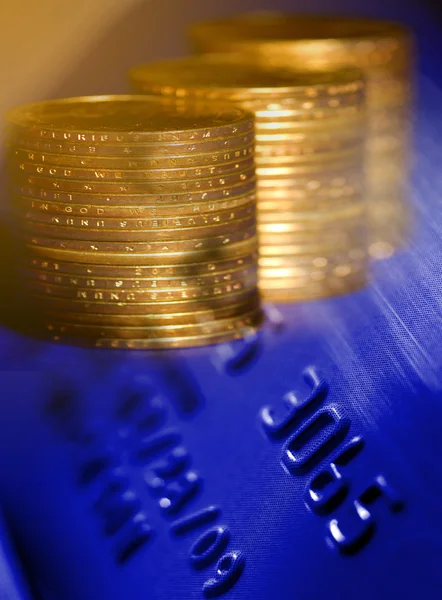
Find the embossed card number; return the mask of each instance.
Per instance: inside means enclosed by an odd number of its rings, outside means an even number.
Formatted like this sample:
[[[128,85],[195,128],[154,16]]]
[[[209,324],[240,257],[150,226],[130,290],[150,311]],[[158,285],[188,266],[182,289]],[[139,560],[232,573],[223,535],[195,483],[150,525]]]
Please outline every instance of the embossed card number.
[[[358,457],[365,445],[365,441],[360,435],[347,440],[351,423],[344,407],[337,403],[325,404],[330,386],[314,367],[310,367],[304,371],[304,379],[311,389],[306,399],[299,400],[292,391],[284,397],[285,409],[281,415],[271,407],[264,407],[259,414],[264,430],[269,438],[273,440],[285,439],[281,456],[281,464],[286,471],[295,476],[308,474],[322,462],[329,461],[308,483],[305,500],[308,507],[318,516],[333,516],[334,511],[344,505],[351,488],[351,482],[346,475],[346,467]],[[383,475],[379,474],[374,480],[369,481],[361,493],[347,502],[345,515],[331,518],[327,524],[325,538],[328,545],[336,548],[343,554],[352,554],[363,548],[373,535],[376,523],[371,506],[383,500],[393,513],[402,509],[403,503]]]
[[[117,434],[110,440],[104,439],[98,429],[89,430],[87,417],[77,413],[76,397],[65,393],[54,396],[48,408],[51,415],[66,436],[76,447],[76,458],[79,469],[79,484],[83,487],[93,487],[99,489],[94,509],[100,520],[104,534],[113,541],[116,563],[122,566],[151,540],[154,532],[144,508],[144,499],[132,480],[132,465],[140,466],[144,475],[145,489],[155,500],[161,513],[167,521],[170,533],[175,537],[192,535],[196,531],[203,530],[189,548],[189,563],[196,572],[214,567],[201,588],[205,598],[214,598],[224,594],[236,584],[244,568],[245,560],[242,551],[229,549],[231,534],[227,525],[215,524],[221,515],[221,508],[211,505],[191,514],[186,513],[189,503],[201,493],[203,479],[192,467],[192,459],[183,442],[180,432],[167,426],[167,410],[162,400],[147,384],[125,390],[123,401],[114,415],[118,423]]]

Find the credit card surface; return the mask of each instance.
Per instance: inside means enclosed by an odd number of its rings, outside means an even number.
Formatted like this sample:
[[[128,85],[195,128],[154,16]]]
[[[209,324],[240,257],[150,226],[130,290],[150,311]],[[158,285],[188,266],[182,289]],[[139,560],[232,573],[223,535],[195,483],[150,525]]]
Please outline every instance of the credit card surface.
[[[373,264],[371,283],[358,293],[302,304],[266,306],[267,320],[262,330],[238,342],[203,349],[152,353],[90,350],[39,342],[5,327],[0,330],[0,381],[2,400],[0,431],[0,501],[33,589],[44,600],[184,600],[219,597],[228,600],[318,600],[365,600],[394,598],[438,600],[442,595],[442,526],[440,522],[442,411],[442,297],[440,289],[442,254],[441,177],[442,97],[431,56],[425,57],[418,81],[419,98],[415,121],[415,167],[410,186],[410,235],[393,257]],[[422,37],[433,27],[418,21]]]

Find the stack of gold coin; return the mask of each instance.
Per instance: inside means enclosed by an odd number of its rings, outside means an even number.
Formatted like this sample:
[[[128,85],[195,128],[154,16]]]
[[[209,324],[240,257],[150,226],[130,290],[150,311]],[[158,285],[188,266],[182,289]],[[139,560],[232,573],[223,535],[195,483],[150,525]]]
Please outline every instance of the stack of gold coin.
[[[190,31],[190,37],[196,52],[236,53],[242,57],[270,66],[284,66],[288,68],[333,69],[345,65],[363,68],[367,82],[367,104],[369,112],[369,128],[367,166],[370,216],[373,224],[370,251],[375,258],[389,255],[402,242],[407,230],[406,207],[406,182],[409,169],[410,141],[410,108],[412,93],[413,40],[409,31],[400,24],[353,17],[349,18],[332,16],[324,17],[287,14],[275,12],[245,13],[229,19],[196,24]]]
[[[257,287],[256,191],[254,162],[254,117],[239,107],[211,105],[182,106],[156,98],[137,96],[102,96],[49,101],[17,108],[7,115],[8,129],[7,148],[11,213],[20,247],[19,270],[26,291],[38,305],[51,338],[115,348],[162,348],[196,346],[231,340],[259,324],[261,317]]]
[[[273,301],[289,301],[319,297],[353,290],[365,282],[367,253],[365,231],[366,223],[364,195],[364,153],[365,137],[364,82],[358,69],[346,69],[335,72],[304,72],[296,74],[286,70],[270,70],[226,56],[205,55],[141,65],[131,70],[130,77],[137,91],[176,98],[178,102],[196,103],[202,98],[230,103],[254,112],[256,117],[256,146],[255,157],[258,179],[258,227],[260,246],[260,287],[264,297]]]

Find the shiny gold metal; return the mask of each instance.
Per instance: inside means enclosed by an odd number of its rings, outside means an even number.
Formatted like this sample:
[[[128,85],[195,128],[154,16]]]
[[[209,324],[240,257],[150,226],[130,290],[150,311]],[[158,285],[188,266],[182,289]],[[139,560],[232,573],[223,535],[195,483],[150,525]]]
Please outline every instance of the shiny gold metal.
[[[410,66],[410,59],[413,42],[410,33],[402,24],[357,17],[296,15],[274,11],[258,11],[238,15],[230,18],[204,22],[193,26],[190,31],[190,37],[194,46],[198,51],[239,53],[254,60],[266,60],[267,64],[275,64],[287,66],[290,58],[292,68],[332,68],[343,63],[355,65],[369,70],[376,78],[385,73],[408,73]]]
[[[46,327],[51,333],[84,338],[125,339],[133,339],[160,340],[164,338],[217,335],[231,331],[237,331],[245,327],[256,327],[262,320],[262,314],[260,309],[240,315],[221,319],[209,320],[202,323],[182,324],[177,323],[156,325],[132,326],[77,324],[64,320],[59,323],[55,321],[47,323]]]
[[[228,245],[252,237],[256,231],[256,217],[254,215],[226,224],[217,224],[205,227],[184,228],[180,229],[134,230],[130,232],[124,229],[120,230],[92,229],[77,229],[73,227],[53,225],[24,220],[15,220],[23,239],[28,240],[32,236],[31,243],[45,247],[84,251],[149,253],[164,252],[184,252]]]
[[[258,221],[258,228],[261,234],[267,233],[272,234],[274,233],[281,234],[304,231],[322,230],[325,234],[329,231],[339,231],[346,228],[354,228],[357,224],[361,224],[366,216],[367,210],[365,204],[362,200],[358,203],[354,202],[349,207],[332,209],[314,212],[298,212],[280,213],[278,220],[271,220],[268,214],[266,218],[262,218],[261,212]]]
[[[358,71],[354,69],[342,69],[337,73],[325,72],[311,73],[307,71],[294,73],[286,69],[264,69],[255,63],[240,61],[234,57],[207,54],[202,56],[190,56],[182,58],[165,60],[134,66],[129,73],[129,77],[136,90],[169,97],[173,95],[181,100],[187,96],[223,100],[232,96],[236,99],[271,98],[280,97],[289,98],[292,103],[298,101],[301,108],[309,109],[322,98],[329,99],[364,92],[364,87]],[[310,102],[309,106],[302,106],[306,102]]]
[[[225,138],[248,133],[253,130],[253,121],[248,113],[239,108],[202,104],[192,107],[187,106],[179,107],[174,103],[163,102],[153,97],[131,96],[110,96],[92,96],[45,101],[26,105],[13,109],[7,113],[6,120],[11,128],[19,135],[42,140],[69,142],[82,145],[93,144],[114,145],[139,144],[147,143],[156,144],[172,144],[178,142],[194,142]]]
[[[216,178],[202,179],[179,182],[155,182],[140,180],[130,181],[126,180],[106,182],[106,172],[97,172],[97,177],[90,181],[56,177],[46,177],[42,175],[33,175],[23,174],[19,169],[10,171],[10,178],[20,184],[29,184],[42,189],[55,189],[65,192],[100,194],[107,194],[111,195],[123,192],[128,194],[165,195],[170,195],[188,193],[202,193],[210,191],[219,191],[243,184],[249,181],[254,181],[255,172],[253,167],[243,172],[235,173]],[[45,168],[45,171],[58,171],[54,168]],[[64,170],[65,173],[71,173],[71,170]]]
[[[250,291],[257,286],[257,273],[251,273],[246,279],[219,283],[219,284],[178,289],[168,288],[155,289],[151,288],[143,289],[99,289],[74,287],[70,285],[52,284],[31,279],[26,280],[26,288],[32,290],[41,295],[45,295],[49,297],[66,298],[91,302],[105,302],[131,304],[159,302],[165,303],[170,302],[191,301],[235,294],[241,291]]]
[[[253,156],[248,156],[247,158],[214,166],[199,167],[191,169],[171,169],[167,170],[149,169],[134,169],[127,170],[99,168],[92,169],[57,166],[46,163],[28,162],[13,160],[8,160],[8,166],[13,173],[14,170],[24,175],[37,175],[78,180],[96,181],[97,179],[116,182],[141,180],[156,183],[189,182],[195,180],[202,183],[210,179],[223,177],[238,173],[244,173],[253,168],[254,164]]]
[[[151,339],[147,338],[139,339],[116,339],[104,338],[90,339],[83,337],[75,337],[57,334],[50,337],[51,341],[73,344],[88,347],[92,346],[98,348],[102,348],[118,350],[145,350],[198,347],[219,344],[246,337],[250,334],[255,332],[260,322],[256,324],[248,325],[240,329],[217,334],[177,337],[171,338]]]
[[[65,322],[70,323],[86,324],[96,326],[106,324],[115,326],[126,327],[134,327],[155,326],[172,324],[199,324],[203,323],[231,317],[232,318],[252,311],[256,311],[260,308],[259,298],[254,298],[212,310],[192,310],[174,313],[164,314],[149,314],[146,310],[146,314],[131,314],[126,310],[121,314],[98,313],[86,311],[87,312],[67,312],[46,311],[47,319],[59,323]]]
[[[256,192],[256,183],[255,178],[251,178],[247,181],[238,185],[234,185],[229,188],[219,189],[200,192],[187,192],[172,194],[158,194],[138,193],[130,194],[128,189],[125,185],[115,186],[112,194],[96,194],[85,184],[82,192],[71,192],[60,190],[56,187],[40,188],[38,179],[31,178],[32,182],[25,183],[10,181],[9,188],[13,193],[35,199],[60,202],[97,205],[126,206],[157,205],[159,210],[162,205],[177,205],[193,203],[205,203],[230,199]]]
[[[333,276],[344,277],[357,273],[362,272],[366,270],[366,261],[355,261],[349,262],[344,260],[321,268],[312,269],[309,265],[299,265],[293,264],[293,265],[276,268],[261,268],[260,275],[263,281],[263,287],[283,287],[284,281],[291,281],[296,286],[302,285],[302,281],[307,282],[308,280],[317,281],[321,281]]]
[[[399,214],[407,213],[407,198],[403,190],[410,170],[411,138],[411,107],[414,95],[412,74],[414,62],[412,33],[401,24],[371,19],[297,15],[274,12],[254,12],[227,19],[198,24],[193,27],[190,34],[196,50],[203,52],[229,54],[232,60],[251,61],[268,69],[275,68],[295,71],[299,69],[334,69],[344,64],[360,68],[365,72],[368,114],[367,167],[367,198],[370,205],[383,203],[387,212],[396,207],[398,194],[403,199]],[[370,217],[371,236],[378,248],[385,243],[391,247],[391,238],[395,238],[394,246],[399,246],[405,237],[401,233],[400,217],[391,219],[380,227],[378,219]],[[379,189],[379,177],[383,178],[388,171],[389,191]],[[327,119],[318,119],[316,125],[324,127]],[[257,134],[261,134],[258,117]]]
[[[226,163],[229,164],[249,158],[254,155],[254,145],[253,140],[247,146],[233,150],[222,150],[217,152],[184,154],[174,157],[153,157],[149,158],[125,156],[98,156],[94,153],[87,155],[79,155],[74,152],[66,154],[40,150],[40,151],[23,148],[13,145],[7,147],[7,156],[19,162],[36,162],[59,166],[68,167],[80,166],[91,169],[114,169],[118,170],[135,169],[153,170],[154,172],[173,171],[184,169],[195,170],[205,167],[209,168],[218,167]]]
[[[235,56],[223,55],[190,57],[142,65],[133,69],[129,75],[137,91],[175,98],[179,102],[194,102],[203,97],[230,102],[254,112],[256,119],[256,146],[255,153],[258,207],[258,230],[261,257],[283,255],[286,249],[290,257],[294,246],[304,246],[306,250],[320,246],[337,251],[359,237],[363,245],[366,212],[363,205],[366,122],[364,113],[365,85],[361,72],[357,69],[295,72],[288,69],[267,69],[258,60],[253,64]],[[272,285],[289,289],[295,284],[293,277],[272,278]],[[261,284],[266,286],[266,271],[260,267]],[[309,287],[301,277],[297,283]]]
[[[27,252],[44,260],[61,261],[100,265],[137,267],[142,266],[155,267],[163,265],[174,265],[178,264],[187,265],[205,261],[209,263],[243,256],[248,253],[257,252],[258,242],[256,235],[245,234],[246,240],[227,244],[223,244],[218,247],[206,248],[200,248],[193,251],[173,251],[163,247],[162,252],[158,251],[149,253],[145,252],[136,252],[136,248],[132,245],[125,247],[125,252],[120,253],[94,250],[95,245],[90,245],[89,250],[83,251],[79,250],[38,245],[32,237],[21,236],[21,251]]]
[[[239,268],[247,268],[257,263],[257,253],[250,248],[246,248],[236,257],[212,257],[213,261],[206,261],[207,257],[201,256],[201,262],[170,264],[160,264],[152,266],[140,265],[131,266],[118,264],[91,264],[75,262],[46,260],[36,256],[22,256],[20,262],[25,268],[44,273],[77,276],[88,278],[131,278],[135,279],[144,278],[178,278],[203,276],[207,274],[233,271]]]
[[[350,148],[332,153],[311,153],[307,145],[304,149],[302,145],[290,146],[290,144],[262,144],[256,148],[256,163],[258,167],[270,158],[290,157],[290,163],[298,167],[298,172],[303,173],[319,172],[341,166],[341,168],[345,165],[349,170],[356,165],[363,165],[364,157],[364,150],[361,137],[359,144],[355,144]],[[259,176],[258,183],[263,179]]]
[[[36,215],[45,214],[61,217],[77,217],[98,219],[103,218],[117,218],[121,220],[150,219],[164,219],[184,217],[189,218],[193,216],[214,214],[218,212],[224,212],[228,210],[233,210],[251,203],[256,204],[256,197],[255,193],[232,197],[228,197],[224,200],[204,202],[194,202],[171,205],[146,204],[127,206],[119,205],[115,206],[110,203],[103,205],[95,205],[64,202],[49,202],[45,200],[34,199],[28,196],[21,196],[10,192],[11,210],[20,214],[29,212]]]
[[[238,304],[244,305],[251,301],[258,301],[259,297],[257,290],[246,289],[234,293],[195,300],[183,300],[162,302],[158,301],[146,302],[148,301],[134,302],[116,301],[112,302],[100,301],[99,293],[94,301],[81,299],[61,298],[54,296],[49,297],[45,294],[37,294],[33,296],[38,306],[42,307],[44,314],[48,308],[53,312],[58,311],[63,313],[80,312],[84,314],[117,315],[123,316],[128,315],[170,315],[186,313],[205,312]]]
[[[260,246],[260,255],[259,264],[263,258],[276,258],[280,260],[287,258],[298,256],[321,257],[325,256],[332,257],[335,255],[340,254],[345,250],[349,252],[352,250],[357,249],[362,252],[366,252],[366,242],[361,240],[360,235],[346,237],[342,235],[340,239],[325,242],[317,236],[312,238],[294,240],[277,245],[268,243]]]
[[[262,295],[265,300],[272,302],[291,302],[304,301],[354,292],[367,284],[367,279],[366,268],[364,271],[344,278],[332,277],[316,282],[314,280],[306,281],[298,285],[297,282],[283,286],[271,286],[267,287],[267,280],[265,280],[261,286]]]
[[[348,262],[361,263],[365,262],[367,258],[367,251],[363,248],[351,247],[337,252],[334,248],[331,252],[324,251],[324,248],[314,248],[311,253],[306,252],[292,255],[278,256],[260,257],[259,262],[260,268],[265,269],[282,269],[294,267],[305,266],[311,270],[324,269],[330,265],[334,266]]]
[[[11,209],[19,224],[24,218],[23,225],[28,230],[37,232],[40,225],[50,226],[48,231],[53,231],[58,236],[70,235],[65,228],[74,229],[76,235],[79,230],[95,233],[112,236],[115,232],[118,238],[122,232],[127,232],[128,240],[134,232],[159,232],[160,236],[164,230],[165,240],[169,230],[176,231],[179,237],[181,231],[196,228],[219,227],[230,223],[233,228],[236,222],[254,215],[256,208],[254,200],[239,207],[217,212],[179,216],[144,218],[140,217],[134,218],[115,218],[84,216],[73,216],[65,213],[60,214],[47,211],[29,210],[22,211],[14,204]],[[34,223],[38,223],[37,228],[34,228]],[[195,233],[203,230],[197,229]]]
[[[210,286],[242,280],[247,281],[252,277],[256,277],[257,268],[254,266],[244,267],[234,270],[224,271],[213,273],[195,274],[185,277],[175,277],[135,278],[85,277],[43,272],[22,268],[19,271],[22,277],[39,282],[77,288],[92,288],[96,290],[119,290],[123,291],[136,289],[143,290],[186,290],[190,288],[194,288]]]
[[[227,104],[182,104],[152,97],[135,96],[119,97],[108,96],[50,101],[21,107],[8,113],[7,165],[9,174],[10,210],[15,233],[17,265],[23,292],[31,296],[37,312],[53,340],[107,347],[143,348],[196,346],[239,338],[261,323],[258,283],[258,249],[256,233],[256,184],[254,164],[254,118],[247,110]]]
[[[37,151],[89,157],[99,157],[104,158],[109,157],[121,157],[125,159],[134,158],[135,160],[142,159],[169,161],[173,159],[193,154],[197,155],[214,153],[218,154],[224,152],[229,153],[244,149],[253,143],[254,131],[243,135],[206,141],[159,144],[113,145],[105,143],[83,144],[44,139],[25,137],[13,131],[9,135],[9,145],[24,149]]]

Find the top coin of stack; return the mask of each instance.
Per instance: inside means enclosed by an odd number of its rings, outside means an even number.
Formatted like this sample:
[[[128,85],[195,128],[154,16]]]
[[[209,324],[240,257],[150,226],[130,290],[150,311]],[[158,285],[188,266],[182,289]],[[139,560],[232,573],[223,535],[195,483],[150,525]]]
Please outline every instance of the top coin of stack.
[[[198,52],[236,53],[244,59],[252,59],[267,66],[284,66],[288,68],[333,69],[345,65],[363,68],[367,82],[367,104],[369,111],[369,127],[367,169],[373,234],[371,252],[375,256],[389,255],[406,234],[406,207],[404,203],[410,151],[410,111],[412,91],[413,40],[409,31],[400,24],[355,17],[298,15],[264,11],[241,14],[228,19],[201,23],[191,27],[190,36],[194,49]]]
[[[25,288],[41,307],[47,328],[54,339],[91,342],[100,347],[147,348],[195,346],[233,339],[260,322],[259,296],[257,290],[257,253],[253,115],[239,108],[201,105],[181,107],[161,99],[138,96],[104,96],[57,100],[28,105],[8,112],[7,154],[9,177],[10,207],[21,250],[19,268]]]
[[[176,97],[181,102],[196,102],[201,98],[233,103],[254,112],[256,117],[256,146],[255,157],[258,179],[258,227],[260,246],[260,286],[266,298],[276,301],[307,299],[351,290],[365,282],[366,267],[364,181],[365,107],[364,82],[358,69],[346,69],[335,72],[294,72],[285,70],[270,70],[226,56],[205,55],[141,65],[131,70],[130,77],[136,89],[145,93]]]

